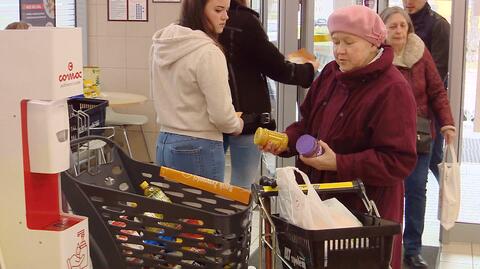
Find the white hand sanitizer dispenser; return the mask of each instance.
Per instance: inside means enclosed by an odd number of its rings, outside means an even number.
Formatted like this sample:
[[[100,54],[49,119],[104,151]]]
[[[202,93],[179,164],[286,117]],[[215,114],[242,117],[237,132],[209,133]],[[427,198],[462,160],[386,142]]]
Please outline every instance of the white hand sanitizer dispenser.
[[[68,109],[66,100],[63,99],[59,101],[32,101],[28,102],[27,109],[29,113],[28,130],[28,138],[30,162],[30,168],[33,173],[45,173],[49,174],[67,170],[70,165],[69,158],[70,146],[68,137],[69,132]]]

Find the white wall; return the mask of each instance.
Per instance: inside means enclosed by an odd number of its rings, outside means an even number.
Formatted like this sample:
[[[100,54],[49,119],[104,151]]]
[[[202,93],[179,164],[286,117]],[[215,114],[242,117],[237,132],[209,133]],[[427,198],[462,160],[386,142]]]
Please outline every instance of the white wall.
[[[149,0],[148,22],[115,22],[107,21],[107,0],[88,0],[88,64],[99,66],[101,70],[101,82],[102,90],[135,93],[144,95],[148,97],[148,101],[143,104],[119,108],[114,108],[117,112],[141,114],[146,115],[149,119],[149,123],[144,127],[149,145],[151,159],[155,160],[155,143],[159,128],[155,122],[155,114],[149,90],[149,76],[148,61],[151,38],[155,31],[164,27],[178,20],[180,9],[180,3],[153,3]],[[146,161],[147,157],[144,144],[138,129],[132,128],[129,133],[133,154],[136,159]],[[121,133],[117,131],[117,137],[121,137]]]

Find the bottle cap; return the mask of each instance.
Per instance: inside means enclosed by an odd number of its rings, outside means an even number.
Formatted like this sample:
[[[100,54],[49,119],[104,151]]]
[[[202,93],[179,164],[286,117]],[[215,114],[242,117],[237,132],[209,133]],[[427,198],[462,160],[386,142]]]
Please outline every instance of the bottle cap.
[[[313,136],[306,134],[307,135],[303,135],[297,140],[296,144],[296,148],[299,154],[303,155],[308,156],[312,155],[316,153],[317,145],[318,147],[317,141]]]
[[[140,185],[140,186],[142,189],[146,189],[149,185],[147,181],[143,181]]]

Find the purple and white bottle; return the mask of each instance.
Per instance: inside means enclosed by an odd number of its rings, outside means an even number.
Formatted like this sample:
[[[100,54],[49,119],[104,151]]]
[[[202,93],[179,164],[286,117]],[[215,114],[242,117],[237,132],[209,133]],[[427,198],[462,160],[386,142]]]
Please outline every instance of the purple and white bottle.
[[[310,158],[319,156],[323,154],[323,150],[321,146],[318,143],[317,139],[310,135],[306,134],[299,137],[296,143],[296,149],[299,154]]]

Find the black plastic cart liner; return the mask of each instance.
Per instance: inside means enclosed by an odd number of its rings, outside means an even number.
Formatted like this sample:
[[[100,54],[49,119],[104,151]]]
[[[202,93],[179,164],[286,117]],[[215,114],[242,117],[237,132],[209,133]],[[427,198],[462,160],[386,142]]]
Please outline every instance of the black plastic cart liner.
[[[160,167],[131,160],[115,143],[107,139],[92,136],[80,139],[71,143],[83,143],[95,139],[102,140],[107,143],[104,150],[109,162],[99,166],[95,175],[85,172],[77,176],[73,168],[61,174],[62,190],[74,213],[88,217],[92,260],[96,269],[158,268],[206,268],[210,269],[223,268],[247,268],[250,242],[252,201],[247,205],[221,197],[215,194],[167,180],[159,176]],[[144,181],[160,187],[173,203],[155,200],[145,197],[139,186]]]

